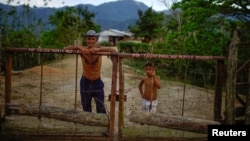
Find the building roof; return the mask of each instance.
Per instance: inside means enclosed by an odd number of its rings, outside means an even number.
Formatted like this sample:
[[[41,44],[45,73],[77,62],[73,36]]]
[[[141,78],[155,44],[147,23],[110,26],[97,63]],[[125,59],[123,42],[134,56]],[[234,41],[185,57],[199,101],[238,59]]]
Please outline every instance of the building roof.
[[[116,36],[121,37],[126,36],[130,36],[134,35],[130,32],[121,31],[114,29],[109,29],[105,30],[99,33],[100,36]]]

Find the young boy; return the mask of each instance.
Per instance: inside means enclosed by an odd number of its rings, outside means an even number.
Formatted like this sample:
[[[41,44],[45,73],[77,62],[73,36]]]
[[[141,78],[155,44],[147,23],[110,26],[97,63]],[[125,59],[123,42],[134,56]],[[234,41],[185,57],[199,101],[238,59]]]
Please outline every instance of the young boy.
[[[160,77],[155,75],[155,68],[153,63],[151,62],[149,62],[145,64],[145,70],[147,77],[142,78],[139,84],[139,89],[142,99],[142,110],[145,110],[149,112],[156,112],[156,108],[158,103],[157,98],[157,92],[159,88],[160,90]],[[143,84],[144,86],[144,92],[143,89]]]
[[[74,46],[70,45],[64,48],[67,50],[77,50],[81,51],[81,57],[82,61],[83,73],[80,82],[80,90],[82,106],[83,110],[88,112],[92,112],[92,109],[91,104],[92,98],[94,98],[96,105],[96,112],[99,113],[106,113],[106,110],[104,104],[104,84],[100,76],[101,76],[101,72],[102,56],[100,55],[93,55],[94,53],[99,52],[116,52],[116,50],[112,48],[104,47],[97,46],[96,44],[98,40],[98,34],[93,30],[89,30],[85,35],[84,37],[87,44],[87,46]]]

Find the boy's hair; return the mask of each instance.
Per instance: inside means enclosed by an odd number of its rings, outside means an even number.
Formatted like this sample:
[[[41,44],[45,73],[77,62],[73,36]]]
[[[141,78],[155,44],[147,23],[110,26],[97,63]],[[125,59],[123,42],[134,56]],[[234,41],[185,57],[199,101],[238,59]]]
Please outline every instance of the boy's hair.
[[[148,67],[147,66],[155,68],[154,67],[154,63],[152,62],[147,62],[144,67]]]

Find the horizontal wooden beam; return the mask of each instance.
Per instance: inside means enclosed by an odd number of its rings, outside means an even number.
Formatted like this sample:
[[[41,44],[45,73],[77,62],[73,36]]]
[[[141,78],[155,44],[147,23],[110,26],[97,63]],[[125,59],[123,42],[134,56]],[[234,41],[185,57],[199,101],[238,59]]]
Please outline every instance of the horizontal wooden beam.
[[[159,54],[147,54],[129,53],[125,53],[107,52],[99,52],[95,54],[97,54],[101,55],[116,56],[123,58],[148,58],[169,59],[178,59],[197,60],[225,60],[225,57],[221,56],[205,56],[187,55],[177,55]],[[58,49],[40,48],[6,48],[6,51],[9,52],[24,52],[43,53],[58,53],[75,54],[80,54],[80,51],[76,50],[70,50]]]

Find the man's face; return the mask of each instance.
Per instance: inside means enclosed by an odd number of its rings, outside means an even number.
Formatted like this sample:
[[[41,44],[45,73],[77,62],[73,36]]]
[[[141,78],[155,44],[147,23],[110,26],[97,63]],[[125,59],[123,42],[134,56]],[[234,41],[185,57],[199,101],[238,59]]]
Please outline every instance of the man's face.
[[[88,47],[94,47],[94,45],[95,45],[97,41],[97,37],[93,36],[89,36],[85,37],[86,42]]]

